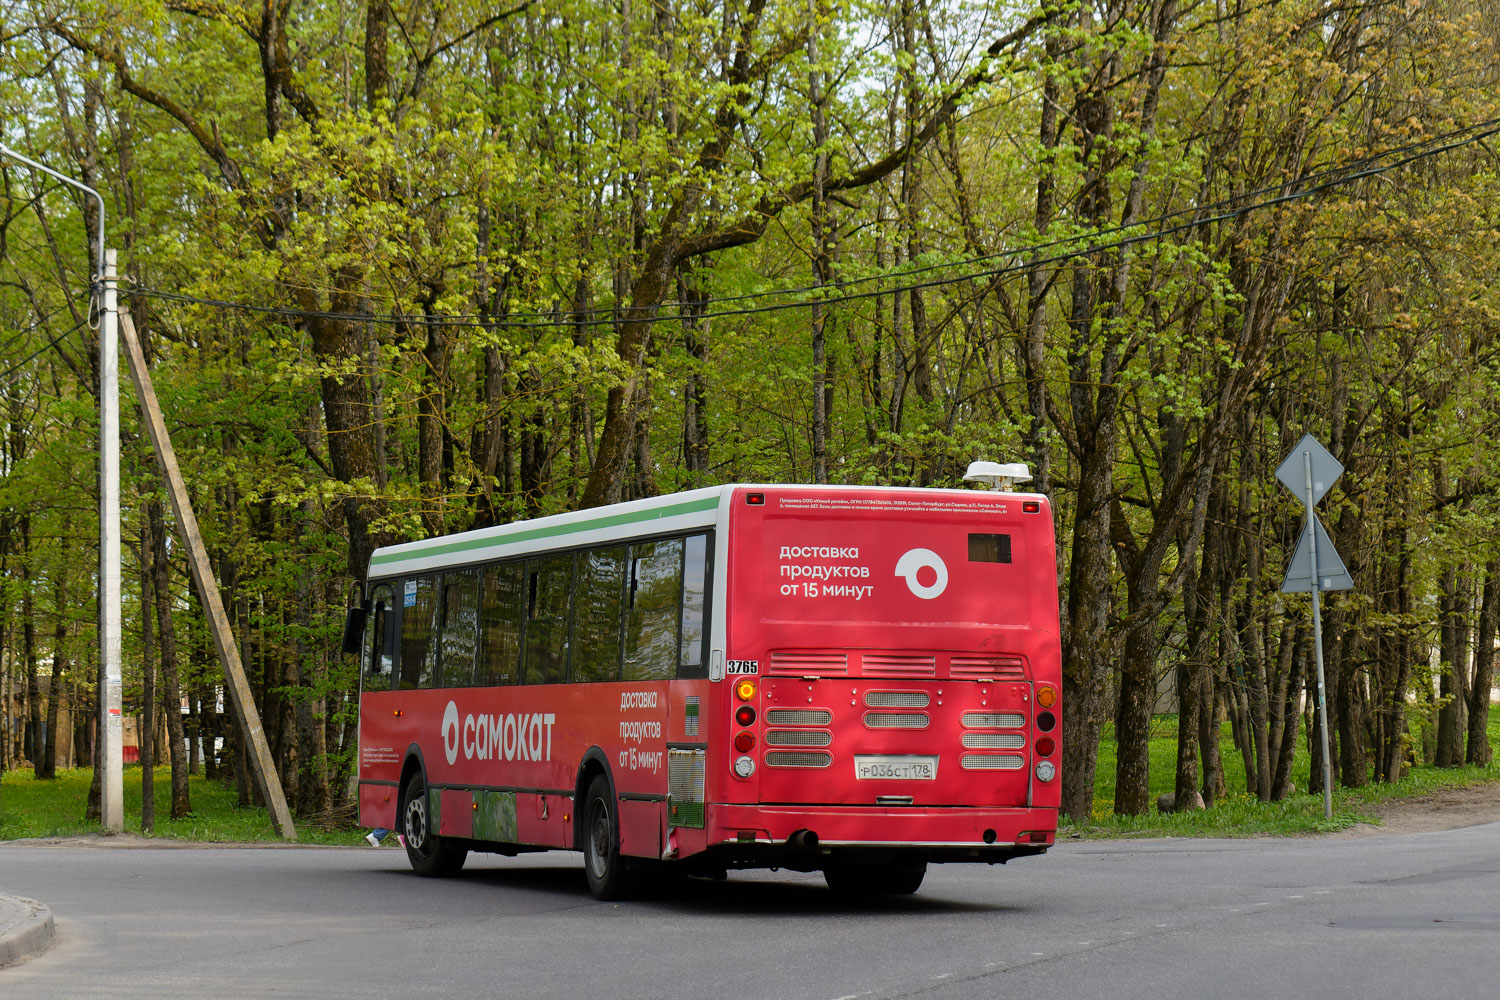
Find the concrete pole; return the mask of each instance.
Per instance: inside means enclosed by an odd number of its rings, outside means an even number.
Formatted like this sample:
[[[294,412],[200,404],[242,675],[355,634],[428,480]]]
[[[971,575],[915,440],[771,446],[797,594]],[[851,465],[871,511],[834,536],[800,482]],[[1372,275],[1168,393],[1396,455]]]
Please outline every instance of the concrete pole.
[[[101,823],[107,831],[117,833],[123,831],[122,645],[121,538],[119,447],[118,327],[116,250],[105,250],[99,360],[100,411],[100,641],[103,687],[99,696],[99,734],[96,766],[104,766],[101,783]]]
[[[101,775],[101,823],[108,832],[123,831],[123,752],[121,658],[121,561],[119,489],[118,334],[116,260],[115,251],[105,249],[105,213],[103,199],[96,190],[0,144],[0,152],[92,197],[97,205],[97,257],[92,290],[100,310],[99,393],[100,412],[99,579],[99,639],[101,652],[98,699],[98,735],[95,748],[95,767],[104,769]]]

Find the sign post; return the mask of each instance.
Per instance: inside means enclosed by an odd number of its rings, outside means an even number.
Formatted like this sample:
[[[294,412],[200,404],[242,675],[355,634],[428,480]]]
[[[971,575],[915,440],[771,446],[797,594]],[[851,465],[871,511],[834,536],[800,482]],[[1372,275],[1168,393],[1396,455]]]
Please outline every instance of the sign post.
[[[1331,772],[1319,595],[1321,591],[1353,589],[1353,581],[1315,512],[1314,507],[1344,470],[1340,462],[1316,439],[1306,433],[1276,470],[1277,479],[1302,500],[1307,509],[1305,524],[1281,588],[1284,593],[1311,592],[1317,681],[1317,706],[1321,743],[1323,772],[1322,777],[1325,819],[1332,819]]]

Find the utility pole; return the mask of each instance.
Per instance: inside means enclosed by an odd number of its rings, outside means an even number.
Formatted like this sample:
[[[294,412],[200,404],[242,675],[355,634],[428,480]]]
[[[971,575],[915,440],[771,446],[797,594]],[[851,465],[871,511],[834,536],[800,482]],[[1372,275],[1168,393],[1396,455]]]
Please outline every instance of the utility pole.
[[[95,753],[95,768],[101,768],[101,822],[106,831],[115,833],[123,831],[123,785],[121,645],[122,617],[121,594],[121,534],[119,492],[119,428],[117,284],[115,251],[105,249],[105,212],[103,199],[96,190],[0,144],[0,152],[91,196],[97,205],[97,260],[92,282],[92,300],[100,307],[99,392],[100,419],[99,574],[99,637],[101,656],[98,732]]]

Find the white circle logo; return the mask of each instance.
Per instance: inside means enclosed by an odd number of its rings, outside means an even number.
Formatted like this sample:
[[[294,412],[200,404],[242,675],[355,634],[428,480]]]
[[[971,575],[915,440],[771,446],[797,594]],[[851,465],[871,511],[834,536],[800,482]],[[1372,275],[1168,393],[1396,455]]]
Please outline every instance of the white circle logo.
[[[455,763],[458,751],[459,724],[458,711],[455,702],[450,701],[447,705],[443,718],[442,727],[442,735],[447,762],[451,765]]]
[[[895,567],[895,576],[904,577],[907,585],[914,595],[922,599],[933,599],[942,594],[946,588],[948,581],[948,573],[945,563],[937,553],[925,548],[917,548],[908,551],[901,556]],[[918,571],[929,567],[935,571],[936,577],[932,585],[923,585],[918,580]]]

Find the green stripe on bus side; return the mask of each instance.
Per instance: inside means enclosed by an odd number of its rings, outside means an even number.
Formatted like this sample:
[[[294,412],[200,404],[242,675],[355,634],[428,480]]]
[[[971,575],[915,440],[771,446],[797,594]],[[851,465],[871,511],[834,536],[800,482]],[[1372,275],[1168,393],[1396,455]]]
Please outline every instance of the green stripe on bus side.
[[[720,499],[716,496],[653,509],[615,514],[562,525],[529,529],[498,537],[452,542],[433,546],[412,552],[379,554],[371,558],[371,568],[398,562],[473,551],[543,538],[557,537],[574,533],[654,520],[713,509],[719,505]]]

